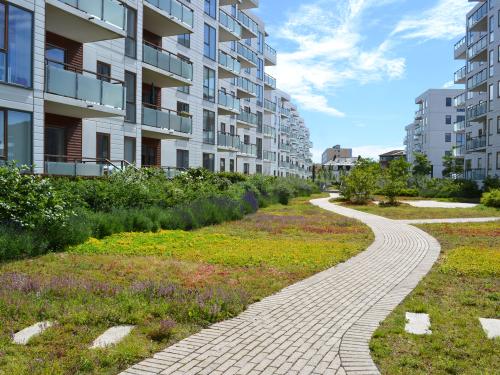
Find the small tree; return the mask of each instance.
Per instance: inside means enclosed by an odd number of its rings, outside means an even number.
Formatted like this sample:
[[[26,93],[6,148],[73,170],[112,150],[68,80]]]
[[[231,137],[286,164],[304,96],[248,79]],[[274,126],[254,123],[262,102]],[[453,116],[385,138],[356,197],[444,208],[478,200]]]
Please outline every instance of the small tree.
[[[340,191],[342,196],[346,199],[358,204],[365,204],[373,194],[377,187],[378,180],[380,175],[380,168],[379,164],[369,159],[360,159],[356,163],[355,167],[347,174],[341,177],[341,186]]]
[[[420,176],[429,176],[431,173],[432,169],[432,165],[428,159],[427,155],[426,155],[422,153],[415,153],[414,155],[415,159],[412,171],[413,175]]]
[[[407,163],[404,159],[400,158],[392,161],[387,168],[383,170],[381,181],[381,190],[385,197],[387,198],[390,205],[397,205],[397,197],[403,189],[407,188],[410,175],[410,170],[411,164]]]
[[[444,177],[449,178],[458,175],[462,175],[464,170],[463,161],[463,159],[457,159],[450,155],[445,155],[443,158],[443,172],[442,172]]]

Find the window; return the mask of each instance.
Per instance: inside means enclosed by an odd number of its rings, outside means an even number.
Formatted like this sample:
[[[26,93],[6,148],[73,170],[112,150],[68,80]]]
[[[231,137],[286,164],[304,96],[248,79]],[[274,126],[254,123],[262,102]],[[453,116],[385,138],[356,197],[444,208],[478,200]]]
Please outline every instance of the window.
[[[261,107],[263,106],[264,96],[264,90],[262,85],[256,85],[257,91],[257,105]]]
[[[452,98],[450,97],[446,97],[446,107],[451,107],[452,105]]]
[[[66,51],[65,49],[47,44],[46,46],[45,55],[48,60],[49,60],[46,65],[60,67],[58,68],[64,69],[64,65],[66,61]]]
[[[186,103],[178,101],[177,104],[177,112],[180,113],[184,113],[189,114],[190,110],[190,107],[188,103]]]
[[[131,164],[135,164],[136,160],[136,139],[132,137],[124,137],[124,160],[130,163]]]
[[[262,165],[257,164],[256,167],[256,174],[262,174]]]
[[[445,133],[445,142],[447,143],[451,142],[451,133]]]
[[[217,0],[205,0],[204,3],[204,9],[205,13],[215,19],[216,17],[216,12]]]
[[[257,131],[258,133],[262,133],[263,127],[263,113],[259,111],[256,112],[257,118]]]
[[[102,133],[96,133],[96,159],[101,162],[105,160],[105,159],[109,160],[110,158],[110,134]]]
[[[257,47],[259,53],[262,54],[264,53],[264,37],[263,33],[259,31],[258,34]]]
[[[492,153],[488,153],[487,158],[487,169],[490,170],[492,169]]]
[[[177,92],[180,92],[186,94],[190,94],[190,86],[181,86],[177,88]]]
[[[178,40],[177,38],[178,43],[184,46],[185,47],[190,48],[190,34],[180,34],[182,35],[178,35]]]
[[[225,158],[221,158],[220,161],[220,172],[225,172]]]
[[[258,61],[257,74],[257,78],[262,81],[263,79],[264,81],[264,65],[263,60],[259,58]]]
[[[203,92],[203,99],[211,102],[215,102],[215,71],[209,68],[205,67],[204,66],[204,71]]]
[[[125,121],[135,123],[136,121],[136,76],[133,72],[125,71],[125,77],[126,99],[126,112]]]
[[[0,109],[0,162],[5,161],[15,161],[22,165],[32,165],[32,113]]]
[[[32,13],[17,7],[11,4],[0,3],[0,31],[0,37],[1,41],[0,46],[0,81],[22,86],[27,87],[32,87],[32,79],[33,17]]]
[[[125,55],[132,58],[137,58],[137,21],[136,23],[137,17],[136,10],[126,6],[127,18],[126,28],[125,49]]]
[[[499,170],[500,170],[500,152],[497,152],[496,157],[496,169]]]
[[[215,170],[215,155],[210,153],[203,153],[203,168],[209,171],[214,172]]]
[[[248,163],[244,163],[243,165],[244,169],[243,167],[243,172],[245,175],[249,175],[250,173],[250,164]]]
[[[235,163],[234,159],[230,159],[230,172],[235,172]]]
[[[203,143],[208,144],[215,144],[215,112],[204,110],[203,113]]]
[[[178,149],[177,151],[176,160],[176,167],[179,169],[189,169],[189,151],[187,150]]]
[[[445,119],[445,123],[449,125],[450,124],[452,123],[452,116],[450,115],[446,115]]]
[[[498,116],[497,119],[497,134],[500,134],[500,116]]]
[[[100,61],[97,61],[97,66],[96,73],[97,79],[102,80],[100,81],[110,82],[111,70],[111,65],[104,63]]]
[[[210,59],[215,61],[216,59],[216,29],[207,24],[205,24],[204,27],[204,56],[210,58]]]
[[[263,156],[262,138],[256,138],[256,143],[257,155],[257,159],[261,160]]]
[[[249,145],[250,143],[250,136],[248,135],[244,135],[244,144]]]
[[[491,102],[494,98],[494,86],[495,85],[491,84],[489,86],[489,99]]]

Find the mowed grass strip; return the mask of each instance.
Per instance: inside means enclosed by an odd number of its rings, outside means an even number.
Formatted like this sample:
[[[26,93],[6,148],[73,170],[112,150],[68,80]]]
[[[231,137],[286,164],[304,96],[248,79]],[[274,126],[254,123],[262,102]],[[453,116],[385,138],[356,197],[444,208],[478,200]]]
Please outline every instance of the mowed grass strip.
[[[442,246],[441,256],[430,272],[412,293],[404,301],[382,324],[373,337],[370,345],[373,356],[383,374],[497,374],[500,361],[500,339],[490,340],[483,331],[478,318],[500,318],[500,227],[498,223],[476,223],[472,224],[435,224],[419,226],[424,230],[437,238]],[[421,312],[430,314],[432,335],[416,336],[404,332],[405,312]]]
[[[166,231],[155,233],[131,233],[112,236],[101,241],[91,240],[65,253],[51,254],[34,259],[13,262],[0,265],[0,374],[114,374],[212,323],[236,316],[252,303],[306,277],[346,260],[368,247],[374,238],[369,228],[360,223],[314,207],[305,199],[294,199],[289,206],[274,205],[240,221],[209,227],[194,232]],[[130,336],[115,347],[103,350],[88,350],[89,344],[108,327],[121,324],[137,325]],[[36,322],[46,320],[58,321],[57,325],[33,340],[25,347],[11,344],[11,334]]]

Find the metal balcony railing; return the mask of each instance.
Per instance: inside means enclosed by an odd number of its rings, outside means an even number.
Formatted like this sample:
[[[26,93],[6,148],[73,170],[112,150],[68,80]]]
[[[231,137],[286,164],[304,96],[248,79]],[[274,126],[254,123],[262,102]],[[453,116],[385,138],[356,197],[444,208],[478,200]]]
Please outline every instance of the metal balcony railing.
[[[228,70],[238,75],[240,74],[241,70],[241,66],[239,61],[230,55],[222,51],[219,51],[219,64]]]
[[[488,102],[484,101],[478,104],[471,107],[467,109],[467,115],[466,117],[467,121],[473,121],[480,117],[481,117],[486,115],[488,111]]]
[[[222,147],[237,149],[239,150],[241,142],[239,136],[233,134],[222,132],[218,132],[218,145]]]
[[[90,19],[94,17],[119,28],[125,31],[126,7],[120,2],[113,0],[58,0],[88,14]]]
[[[241,39],[242,35],[242,29],[240,24],[237,20],[227,13],[221,9],[220,11],[219,9],[219,22],[234,35]]]
[[[466,149],[467,151],[471,151],[484,148],[486,147],[486,139],[487,141],[486,135],[482,135],[482,136],[475,137],[467,139],[466,144]]]
[[[160,47],[144,41],[143,48],[143,62],[149,64],[165,71],[171,73],[188,80],[193,81],[193,66],[192,62],[182,59],[168,51]]]
[[[240,100],[230,94],[228,94],[222,91],[219,91],[218,100],[219,105],[229,108],[235,111],[239,111],[240,109]]]
[[[144,125],[166,130],[170,130],[186,134],[192,134],[192,115],[181,113],[149,104],[143,102],[142,115],[142,124]]]

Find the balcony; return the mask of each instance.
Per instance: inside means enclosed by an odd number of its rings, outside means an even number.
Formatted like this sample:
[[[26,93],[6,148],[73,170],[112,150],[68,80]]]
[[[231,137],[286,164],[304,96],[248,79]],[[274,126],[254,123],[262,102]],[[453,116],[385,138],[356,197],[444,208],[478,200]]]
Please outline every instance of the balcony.
[[[461,60],[466,59],[467,55],[467,39],[464,35],[464,37],[454,45],[454,58],[457,60]]]
[[[262,134],[263,132],[264,137],[271,138],[277,137],[276,136],[276,130],[275,128],[268,125],[265,125],[264,124]]]
[[[66,0],[46,0],[46,21],[45,19],[46,30],[81,43],[87,43],[126,37],[125,26],[125,7],[120,2],[113,0],[96,0],[92,1]]]
[[[277,63],[277,54],[276,50],[266,43],[265,42],[264,50],[265,66],[275,66]]]
[[[258,34],[258,27],[257,23],[253,20],[246,14],[240,10],[238,10],[237,17],[238,20],[243,27],[242,30],[242,37],[245,39],[252,38],[256,38]]]
[[[420,109],[416,111],[415,114],[415,119],[418,120],[422,119],[423,115],[423,109]]]
[[[277,86],[276,79],[270,75],[269,74],[265,74],[264,77],[264,81],[265,89],[270,90],[275,90]]]
[[[488,31],[488,24],[487,20],[488,8],[488,2],[484,2],[484,4],[477,9],[468,19],[467,23],[468,31],[472,31],[476,32],[483,31],[485,32]]]
[[[486,68],[469,78],[467,82],[467,87],[470,91],[479,92],[485,92],[487,91],[488,69]]]
[[[193,64],[186,60],[182,59],[158,46],[145,42],[143,45],[143,83],[152,83],[157,87],[164,88],[169,87],[192,86],[193,74]]]
[[[453,147],[452,152],[453,157],[458,158],[463,158],[465,155],[466,154],[465,147],[464,145],[459,145],[455,147]]]
[[[279,164],[279,168],[289,169],[290,167],[290,162],[284,161],[280,161]]]
[[[71,159],[67,156],[63,155],[45,155],[44,168],[44,173],[48,175],[57,176],[82,177],[100,177],[112,174],[114,172],[121,171],[130,166],[128,162],[121,160],[117,161],[113,160],[89,158]]]
[[[239,77],[241,70],[241,66],[238,60],[232,56],[220,50],[219,53],[219,61],[218,59],[219,67],[218,71],[219,75],[219,78],[235,78]]]
[[[488,44],[488,37],[489,36],[485,35],[482,37],[468,49],[468,60],[472,62],[487,62],[488,58],[488,54],[487,50]]]
[[[237,87],[237,96],[239,99],[248,98],[255,98],[257,95],[257,85],[253,82],[246,78],[242,77],[238,77],[235,82]]]
[[[477,168],[475,169],[469,169],[464,172],[465,179],[470,180],[477,181],[481,181],[485,179],[487,174],[485,169],[481,168]]]
[[[238,5],[240,4],[240,0],[219,0],[219,5],[220,7],[224,6],[233,5]]]
[[[466,144],[466,150],[468,151],[472,151],[481,150],[486,148],[486,135],[482,135],[482,136],[475,137],[467,139]]]
[[[457,133],[465,131],[466,123],[466,121],[464,120],[460,121],[458,121],[454,123],[454,132],[458,132]]]
[[[218,113],[221,115],[236,115],[240,114],[240,100],[233,96],[222,91],[219,91],[218,100]]]
[[[209,145],[215,145],[216,143],[216,135],[214,131],[208,130],[203,130],[203,143]]]
[[[285,118],[289,118],[291,115],[291,110],[289,108],[281,107],[280,108],[280,112],[281,116]]]
[[[240,149],[238,153],[240,156],[253,157],[257,158],[257,146],[254,144],[249,144],[241,143],[240,145]]]
[[[91,72],[66,64],[57,63],[50,60],[46,60],[45,85],[45,93],[44,95],[46,112],[70,117],[79,118],[124,117],[125,90],[122,81],[116,80],[106,76],[106,80],[98,79],[96,73]]]
[[[466,82],[467,68],[465,65],[464,67],[463,67],[454,73],[454,83],[457,84],[463,84]]]
[[[258,8],[259,6],[259,0],[241,0],[240,4],[239,5],[239,9],[247,9]],[[226,1],[228,0],[224,0],[222,1]]]
[[[486,118],[488,111],[488,102],[484,101],[467,109],[467,121],[474,121],[474,122],[486,120]]]
[[[271,101],[267,99],[264,99],[264,110],[271,113],[276,113],[277,108],[277,104],[276,103]]]
[[[280,143],[279,146],[279,150],[285,152],[290,152],[290,144],[284,143]]]
[[[169,139],[181,139],[190,138],[192,133],[192,115],[180,113],[174,111],[147,104],[143,104],[142,111],[142,132],[144,136],[152,138]]]
[[[239,136],[232,134],[228,133],[218,132],[218,140],[217,144],[219,149],[227,151],[231,151],[235,152],[239,151],[241,142]]]
[[[284,134],[289,135],[291,130],[291,128],[287,126],[281,125],[280,126],[280,132]]]
[[[467,94],[463,93],[454,98],[454,107],[458,108],[463,107],[466,103],[466,95]]]
[[[236,121],[239,126],[245,128],[253,128],[257,127],[258,123],[258,119],[256,114],[250,113],[252,112],[241,111],[241,113],[237,115]]]
[[[164,37],[193,33],[194,18],[194,11],[177,0],[146,0],[143,2],[144,6],[144,27],[155,34]]]
[[[263,153],[263,160],[266,162],[276,162],[276,153],[274,152],[264,150]]]
[[[237,49],[238,59],[240,62],[242,68],[256,68],[258,63],[258,59],[257,54],[241,43],[239,41],[237,44]]]
[[[243,34],[241,25],[239,24],[237,20],[223,10],[219,10],[219,41],[221,42],[236,41],[241,39]]]

